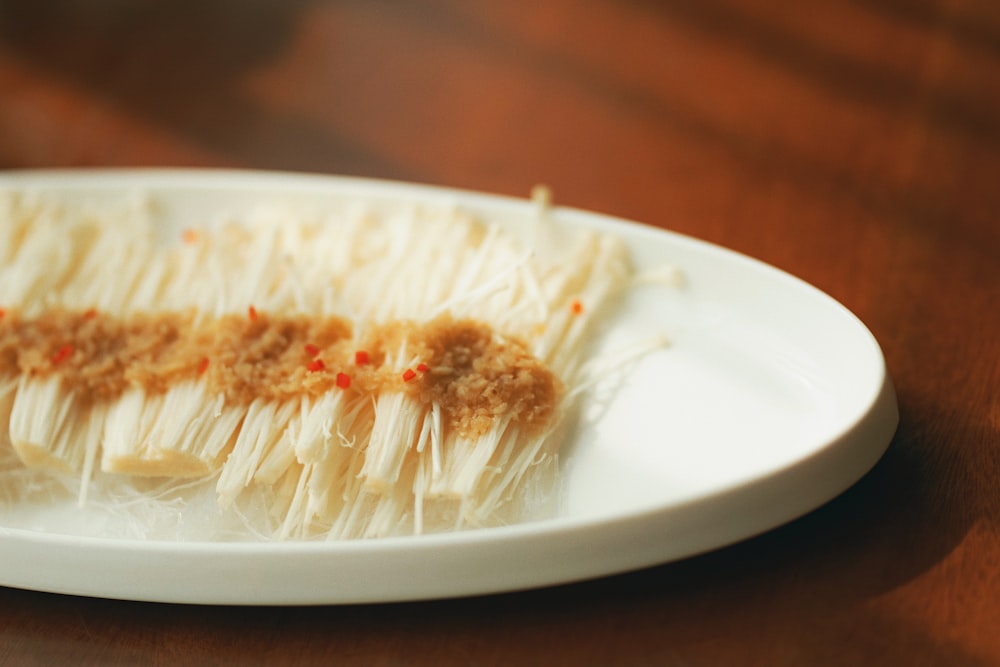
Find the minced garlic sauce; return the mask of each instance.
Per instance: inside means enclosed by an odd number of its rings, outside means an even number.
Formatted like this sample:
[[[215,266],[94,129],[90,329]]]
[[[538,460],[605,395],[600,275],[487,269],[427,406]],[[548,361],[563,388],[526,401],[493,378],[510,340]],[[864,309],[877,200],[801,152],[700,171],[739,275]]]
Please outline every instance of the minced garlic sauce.
[[[132,386],[158,394],[185,380],[202,379],[212,395],[224,395],[228,404],[246,405],[257,399],[281,402],[332,391],[351,391],[374,395],[387,390],[404,391],[428,405],[438,404],[447,424],[461,435],[472,439],[486,432],[498,419],[508,419],[529,434],[542,431],[552,418],[562,393],[560,380],[518,340],[501,337],[483,322],[440,317],[428,322],[396,321],[371,328],[361,340],[355,340],[351,323],[339,317],[273,316],[250,309],[246,315],[232,314],[213,319],[197,318],[194,313],[139,313],[122,318],[93,310],[79,311],[54,308],[36,317],[22,319],[16,311],[0,311],[0,378],[24,375],[43,379],[56,373],[80,401],[112,401]],[[387,361],[404,346],[410,359]]]

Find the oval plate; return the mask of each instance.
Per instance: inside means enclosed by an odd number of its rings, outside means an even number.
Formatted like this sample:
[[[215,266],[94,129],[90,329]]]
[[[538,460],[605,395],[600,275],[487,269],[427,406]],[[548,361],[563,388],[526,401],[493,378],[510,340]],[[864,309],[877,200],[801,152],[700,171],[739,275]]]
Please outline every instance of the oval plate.
[[[720,547],[778,526],[825,503],[859,479],[883,454],[897,426],[897,406],[880,348],[864,325],[836,301],[796,278],[742,255],[684,236],[596,214],[557,207],[553,212],[555,223],[596,229],[624,239],[640,272],[671,264],[684,275],[682,286],[636,288],[603,336],[604,345],[620,345],[652,332],[667,332],[673,344],[634,363],[613,391],[592,391],[566,452],[562,508],[554,518],[503,527],[445,534],[336,542],[236,543],[142,541],[84,537],[6,527],[0,515],[0,585],[107,598],[206,604],[319,604],[399,601],[475,595],[565,583],[647,567]],[[155,199],[157,214],[169,217],[244,209],[261,202],[320,207],[361,199],[375,207],[417,203],[455,203],[483,217],[498,220],[530,214],[533,204],[527,201],[423,186],[347,178],[280,173],[189,170],[99,170],[0,173],[0,188],[42,189],[71,201],[142,192]]]

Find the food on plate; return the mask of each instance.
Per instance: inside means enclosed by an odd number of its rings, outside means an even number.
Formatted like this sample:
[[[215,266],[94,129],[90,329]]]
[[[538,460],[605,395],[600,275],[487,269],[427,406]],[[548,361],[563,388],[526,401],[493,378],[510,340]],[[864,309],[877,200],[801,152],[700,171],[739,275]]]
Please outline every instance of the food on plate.
[[[45,192],[0,192],[0,453],[0,481],[9,496],[24,472],[75,481],[78,502],[115,502],[128,507],[165,497],[183,504],[186,490],[211,486],[219,511],[236,517],[251,534],[268,539],[374,537],[494,525],[522,517],[544,502],[559,454],[559,432],[583,381],[587,336],[632,276],[624,245],[613,236],[558,228],[550,223],[547,199],[542,195],[533,214],[513,225],[481,219],[452,204],[410,204],[386,211],[363,203],[328,211],[272,206],[205,219],[161,220],[155,194],[71,205]]]

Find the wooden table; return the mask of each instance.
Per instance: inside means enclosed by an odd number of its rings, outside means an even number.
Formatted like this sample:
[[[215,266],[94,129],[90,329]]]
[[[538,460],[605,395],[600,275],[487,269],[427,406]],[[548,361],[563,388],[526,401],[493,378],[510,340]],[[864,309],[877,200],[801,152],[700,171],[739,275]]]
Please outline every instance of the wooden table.
[[[537,181],[551,184],[559,202],[663,226],[747,253],[806,279],[854,310],[881,342],[898,392],[902,422],[884,460],[843,496],[788,526],[714,553],[624,576],[533,592],[429,603],[319,608],[211,608],[118,602],[0,589],[0,664],[357,664],[1000,665],[1000,4],[987,0],[829,0],[770,3],[747,0],[619,0],[355,2],[209,0],[205,2],[0,2],[0,168],[168,165],[263,168],[371,176],[522,195]]]

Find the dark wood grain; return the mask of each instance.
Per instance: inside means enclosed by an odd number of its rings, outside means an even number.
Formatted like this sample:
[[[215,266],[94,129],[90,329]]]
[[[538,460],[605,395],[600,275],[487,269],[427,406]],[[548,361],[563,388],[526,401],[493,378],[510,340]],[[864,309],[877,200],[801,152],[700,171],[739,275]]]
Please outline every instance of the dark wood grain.
[[[646,571],[553,589],[472,599],[397,605],[279,609],[208,608],[104,601],[0,589],[0,664],[329,664],[1000,665],[1000,4],[987,0],[828,0],[766,3],[749,0],[422,1],[214,0],[192,3],[57,0],[35,3],[0,0],[0,168],[148,165],[249,167],[374,176],[522,195],[537,181],[551,184],[560,202],[674,229],[756,256],[821,287],[861,316],[882,344],[899,396],[902,424],[887,454],[871,473],[835,501],[788,526],[721,551]]]

